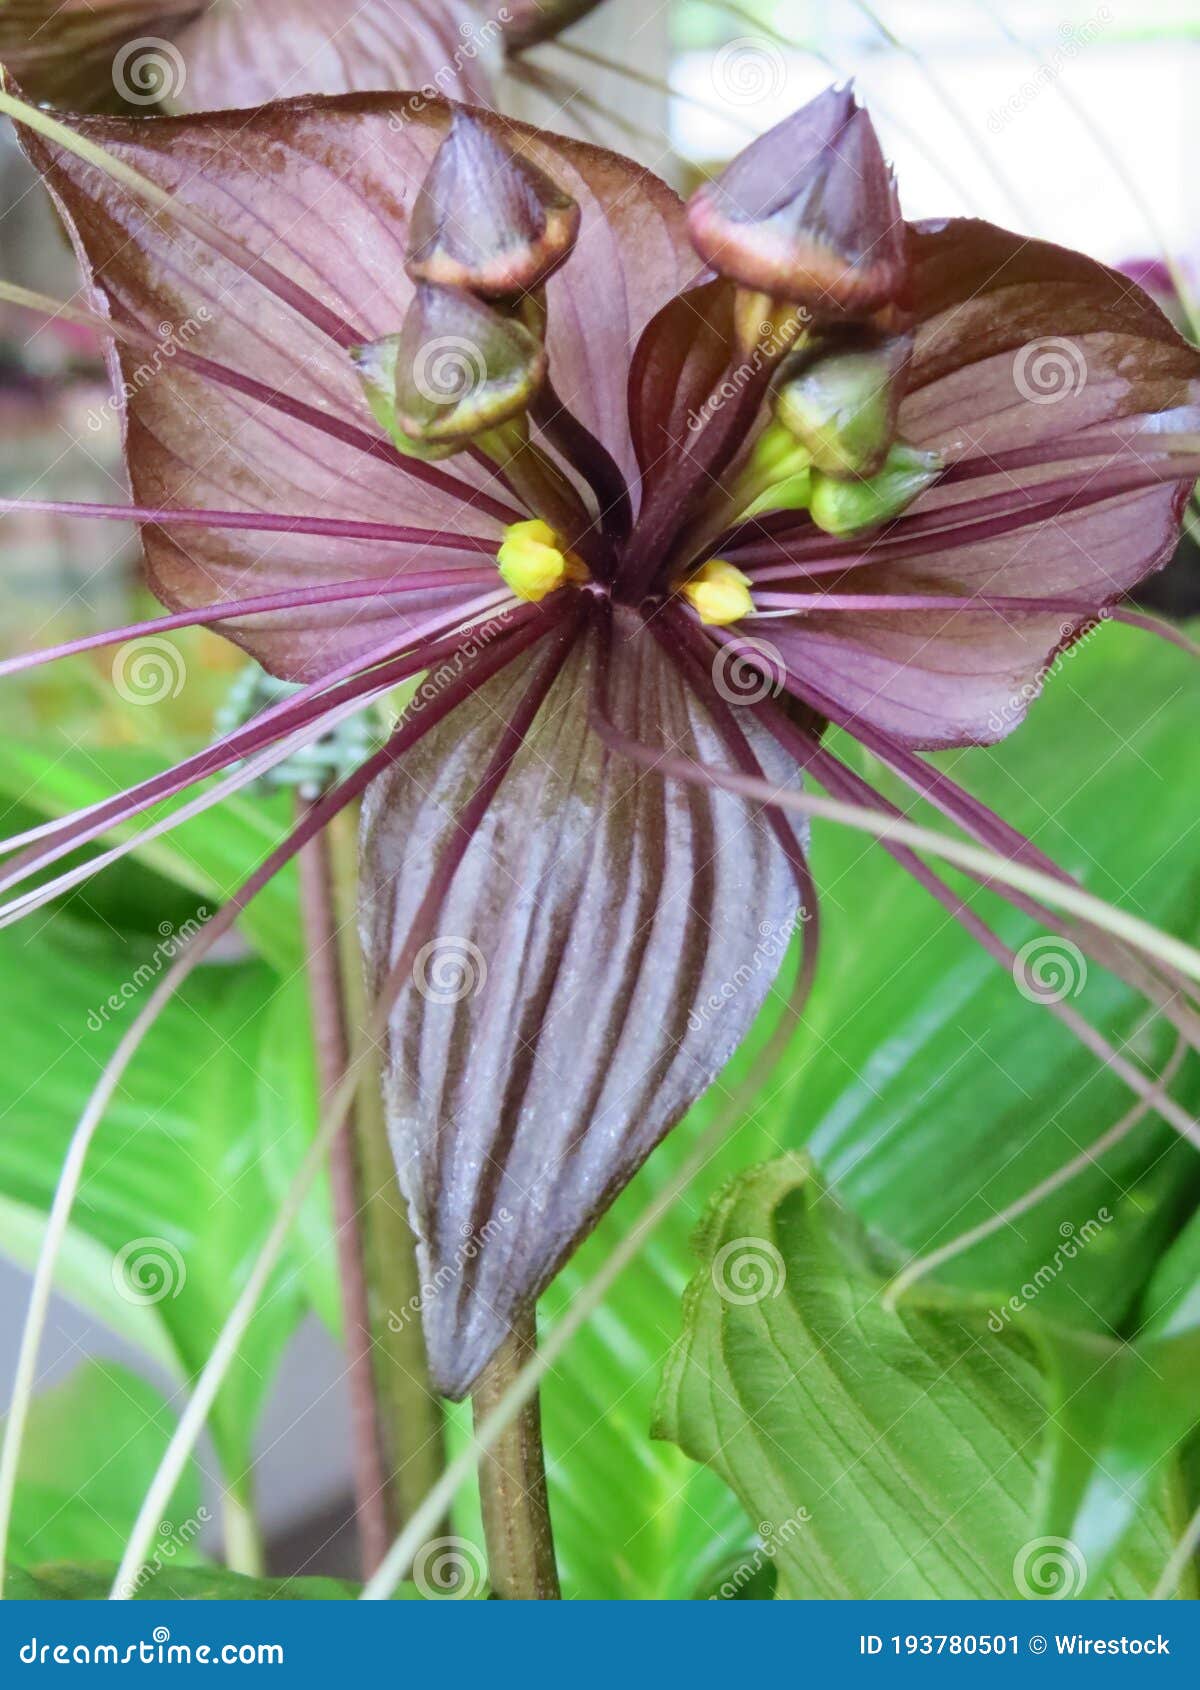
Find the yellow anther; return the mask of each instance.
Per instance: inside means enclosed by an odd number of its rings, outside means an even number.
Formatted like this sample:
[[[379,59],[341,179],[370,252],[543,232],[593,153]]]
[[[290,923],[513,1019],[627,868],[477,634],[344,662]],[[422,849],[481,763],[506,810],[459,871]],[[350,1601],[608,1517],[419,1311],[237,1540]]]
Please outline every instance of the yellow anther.
[[[686,581],[679,590],[697,612],[702,623],[712,626],[724,626],[735,622],[754,611],[755,606],[750,591],[750,577],[723,559],[712,559]]]
[[[538,602],[568,581],[578,582],[587,578],[587,570],[574,554],[563,549],[559,537],[551,527],[543,521],[534,519],[519,522],[508,526],[497,556],[498,567],[503,578],[515,595],[528,602]]]

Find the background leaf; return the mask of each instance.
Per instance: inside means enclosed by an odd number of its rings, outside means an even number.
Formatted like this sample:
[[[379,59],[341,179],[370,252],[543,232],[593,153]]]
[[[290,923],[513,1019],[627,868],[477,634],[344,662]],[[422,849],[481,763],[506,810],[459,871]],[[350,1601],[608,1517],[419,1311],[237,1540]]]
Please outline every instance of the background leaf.
[[[43,1561],[119,1559],[142,1499],[174,1429],[175,1417],[158,1390],[126,1368],[92,1361],[78,1368],[65,1383],[37,1397],[32,1407],[14,1501],[10,1545],[13,1560],[27,1568]],[[170,1564],[197,1559],[194,1543],[208,1514],[200,1506],[199,1477],[191,1462],[159,1526],[158,1546],[169,1546]],[[10,1587],[8,1596],[22,1594]]]
[[[992,1330],[985,1309],[905,1306],[891,1313],[880,1302],[879,1285],[855,1263],[844,1219],[799,1158],[787,1157],[742,1176],[714,1206],[696,1244],[702,1264],[686,1296],[684,1334],[670,1360],[659,1404],[659,1431],[720,1472],[746,1505],[779,1572],[779,1594],[802,1598],[887,1599],[1007,1598],[1040,1593],[1032,1568],[1039,1549],[1034,1524],[1035,1463],[1046,1415],[1041,1381],[1031,1345],[1010,1329]],[[1067,1593],[1131,1597],[1146,1594],[1170,1548],[1162,1522],[1140,1531],[1125,1566],[1111,1583],[1098,1584],[1072,1546],[1063,1553]]]

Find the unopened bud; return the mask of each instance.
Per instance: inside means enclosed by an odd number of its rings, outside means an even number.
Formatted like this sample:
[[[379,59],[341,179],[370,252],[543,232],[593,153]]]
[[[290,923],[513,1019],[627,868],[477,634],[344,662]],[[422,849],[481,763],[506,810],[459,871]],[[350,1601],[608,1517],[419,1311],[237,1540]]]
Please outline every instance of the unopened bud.
[[[692,242],[705,261],[746,288],[805,304],[818,319],[863,318],[903,297],[908,279],[907,239],[892,173],[885,162],[871,121],[848,89],[831,89],[753,143],[731,163],[721,177],[697,190],[687,207]]]
[[[922,492],[936,480],[944,466],[938,455],[901,444],[892,445],[883,468],[871,477],[851,480],[839,479],[817,472],[813,473],[809,509],[814,522],[829,534],[842,535],[877,525],[898,515]]]
[[[910,336],[882,338],[854,334],[842,344],[802,364],[797,374],[782,382],[775,395],[775,417],[809,450],[814,468],[837,478],[871,476],[883,467],[896,433],[896,418],[903,387],[903,370],[912,348]]]
[[[492,299],[515,295],[540,286],[569,255],[579,231],[579,205],[528,158],[514,154],[484,120],[457,108],[452,113],[450,130],[438,149],[416,201],[412,214],[407,271],[416,281],[463,288]]]
[[[481,434],[523,414],[545,376],[546,360],[543,346],[520,321],[459,290],[419,285],[400,333],[356,349],[355,356],[374,413],[401,448],[423,456],[461,449]]]

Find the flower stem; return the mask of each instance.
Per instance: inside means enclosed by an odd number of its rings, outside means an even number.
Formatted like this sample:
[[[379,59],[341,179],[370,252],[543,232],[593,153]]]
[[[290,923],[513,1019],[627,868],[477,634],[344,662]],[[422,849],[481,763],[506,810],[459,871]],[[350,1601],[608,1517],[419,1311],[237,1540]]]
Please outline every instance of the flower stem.
[[[351,1410],[356,1515],[361,1561],[367,1578],[377,1569],[390,1541],[388,1482],[375,1391],[370,1313],[360,1218],[360,1183],[355,1137],[355,1117],[353,1112],[330,1146],[330,1172]],[[333,881],[334,877],[328,832],[319,832],[300,852],[301,903],[319,1080],[323,1102],[331,1096],[344,1077],[348,1062],[347,1010]],[[298,805],[301,824],[312,804],[302,797]]]
[[[232,1571],[251,1577],[262,1577],[265,1570],[264,1550],[258,1524],[252,1507],[247,1498],[236,1489],[231,1488],[225,1493],[222,1504],[222,1533],[226,1566]]]
[[[378,1076],[366,1079],[359,1090],[356,1108],[357,1145],[370,1324],[373,1340],[374,1393],[380,1433],[390,1475],[391,1502],[398,1522],[405,1523],[440,1477],[445,1463],[445,1434],[442,1402],[431,1383],[420,1315],[420,1280],[414,1238],[396,1178]],[[343,947],[343,977],[348,1012],[353,1025],[365,1025],[368,1015],[362,959],[357,937],[357,808],[338,817],[329,830],[336,908]]]
[[[492,1595],[507,1600],[544,1600],[561,1598],[549,1509],[538,1396],[533,1393],[484,1453],[479,1466],[480,1495]],[[504,1398],[537,1348],[536,1313],[532,1309],[519,1320],[482,1375],[472,1398],[477,1430]]]

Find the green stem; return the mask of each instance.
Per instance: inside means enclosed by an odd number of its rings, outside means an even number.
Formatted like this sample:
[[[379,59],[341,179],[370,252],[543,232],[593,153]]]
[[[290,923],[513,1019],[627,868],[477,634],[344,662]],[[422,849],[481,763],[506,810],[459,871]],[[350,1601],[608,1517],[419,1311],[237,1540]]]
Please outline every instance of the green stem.
[[[375,1388],[370,1305],[362,1222],[361,1182],[356,1139],[356,1107],[332,1143],[329,1159],[352,1431],[356,1523],[364,1577],[370,1577],[386,1553],[391,1534],[387,1470]],[[344,921],[335,895],[333,855],[328,832],[318,833],[299,854],[301,908],[317,1065],[323,1107],[344,1079],[349,1061],[347,982],[351,970],[361,971],[357,959],[344,968]],[[311,801],[300,798],[297,817],[302,822]]]
[[[561,1598],[548,1500],[538,1396],[534,1393],[528,1399],[483,1453],[479,1468],[480,1495],[491,1590],[494,1597],[510,1600],[551,1600]],[[532,1310],[521,1318],[485,1370],[472,1397],[477,1431],[505,1398],[525,1365],[536,1352],[536,1313]]]
[[[232,1488],[225,1493],[222,1503],[222,1531],[226,1566],[232,1571],[250,1577],[261,1578],[265,1571],[264,1549],[258,1525],[250,1500]]]
[[[421,1285],[414,1238],[396,1178],[378,1075],[366,1077],[359,1090],[357,1105],[357,1154],[361,1196],[365,1268],[372,1342],[374,1388],[381,1437],[388,1467],[392,1505],[401,1525],[406,1522],[441,1475],[445,1462],[445,1432],[442,1402],[431,1382],[420,1314]],[[350,811],[331,824],[330,839],[336,907],[343,948],[343,980],[350,1025],[364,1026],[368,1015],[362,957],[357,938],[357,815]]]

